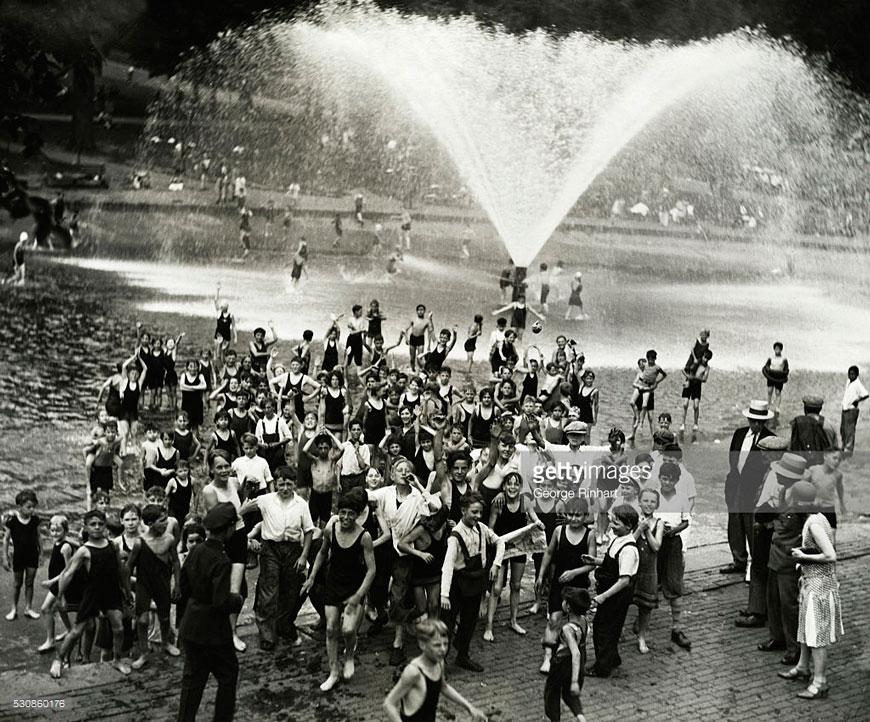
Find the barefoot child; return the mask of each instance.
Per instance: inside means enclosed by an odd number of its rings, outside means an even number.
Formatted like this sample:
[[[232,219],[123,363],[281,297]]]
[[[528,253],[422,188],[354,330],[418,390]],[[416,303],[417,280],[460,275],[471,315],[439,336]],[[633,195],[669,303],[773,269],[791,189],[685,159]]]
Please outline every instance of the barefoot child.
[[[128,576],[121,562],[117,548],[106,539],[106,514],[96,508],[85,513],[83,520],[88,539],[75,553],[60,579],[58,589],[58,599],[62,600],[77,571],[83,567],[87,573],[82,599],[74,628],[65,638],[50,669],[50,676],[57,679],[62,675],[62,661],[68,657],[71,650],[85,631],[93,632],[94,622],[101,611],[106,615],[111,626],[113,642],[113,655],[112,666],[125,675],[130,674],[131,668],[122,658],[123,637],[122,610],[124,600],[132,601]],[[59,612],[65,608],[65,603],[61,600],[58,606]]]
[[[329,676],[319,687],[322,692],[329,692],[339,682],[339,633],[343,636],[345,644],[345,662],[341,678],[347,681],[354,677],[354,656],[356,649],[358,629],[363,617],[365,596],[375,576],[375,558],[370,534],[355,521],[367,506],[367,493],[362,489],[353,488],[339,497],[337,518],[330,520],[323,532],[323,541],[311,572],[303,587],[303,593],[309,591],[318,572],[329,559],[329,566],[324,585],[324,598],[327,623],[326,640],[330,671]],[[360,564],[360,555],[364,563]]]
[[[568,706],[577,722],[585,722],[580,696],[583,683],[586,658],[586,643],[588,624],[585,615],[591,604],[591,598],[587,589],[567,589],[564,594],[562,611],[568,620],[561,628],[558,643],[544,689],[545,717],[551,722],[560,722],[561,718],[560,698]]]
[[[46,638],[44,643],[38,647],[37,652],[42,653],[54,650],[57,642],[67,635],[72,628],[67,611],[58,611],[58,583],[63,572],[78,547],[68,537],[68,521],[64,515],[54,515],[50,521],[50,532],[54,543],[48,565],[48,578],[42,582],[42,587],[48,590],[41,608],[41,615],[45,623],[46,631]],[[80,584],[72,584],[67,588],[65,596],[69,603],[78,604],[81,598]],[[57,610],[65,627],[65,631],[56,637],[55,614]]]
[[[658,607],[658,585],[657,564],[658,552],[661,547],[664,528],[663,522],[654,515],[659,506],[660,494],[658,490],[653,488],[646,488],[641,493],[639,499],[640,510],[638,526],[633,534],[638,547],[639,563],[633,595],[633,603],[639,608],[635,627],[638,637],[638,649],[641,654],[647,654],[649,650],[646,640],[650,617],[652,610]]]
[[[470,374],[473,366],[474,354],[476,349],[477,339],[482,335],[483,316],[480,314],[475,314],[473,321],[468,331],[467,338],[464,343],[464,349],[467,355],[468,364],[467,373]]]
[[[593,564],[582,561],[583,556],[591,558],[596,555],[596,544],[595,535],[589,528],[592,518],[589,512],[588,499],[579,497],[572,497],[567,502],[565,512],[566,522],[555,527],[547,550],[540,565],[535,585],[536,591],[545,588],[550,564],[554,567],[548,603],[548,625],[543,637],[544,658],[540,671],[545,674],[549,673],[561,626],[563,610],[563,590],[570,588],[589,589],[589,574],[593,568]]]
[[[444,661],[449,647],[447,626],[439,620],[428,619],[416,625],[416,636],[422,653],[408,664],[403,671],[399,680],[384,701],[384,709],[390,722],[435,722],[439,698],[442,693],[448,699],[464,707],[476,722],[485,722],[486,716],[482,711],[476,708],[444,680]]]
[[[781,403],[781,396],[784,384],[787,383],[789,374],[789,367],[787,358],[783,354],[783,345],[780,341],[773,344],[774,355],[769,357],[764,366],[762,372],[767,382],[768,398],[768,405],[771,406],[771,402],[774,394],[776,395],[776,406],[773,413],[778,416]]]
[[[39,501],[33,491],[27,489],[17,493],[15,499],[17,510],[5,521],[6,531],[3,543],[3,561],[5,569],[13,571],[14,579],[13,599],[11,610],[5,617],[10,622],[17,618],[17,609],[22,587],[24,587],[25,605],[25,617],[38,620],[40,614],[33,609],[33,595],[34,581],[42,550],[39,532],[40,518],[33,512]],[[10,541],[13,547],[10,554]]]

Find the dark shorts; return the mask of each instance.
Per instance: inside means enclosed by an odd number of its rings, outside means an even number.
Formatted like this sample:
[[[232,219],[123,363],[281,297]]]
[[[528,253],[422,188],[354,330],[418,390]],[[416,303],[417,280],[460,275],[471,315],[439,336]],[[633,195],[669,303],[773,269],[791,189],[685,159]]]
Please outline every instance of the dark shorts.
[[[468,353],[473,353],[476,349],[476,338],[469,338],[464,343],[464,350]]]
[[[354,488],[365,488],[365,482],[366,474],[363,472],[349,475],[340,474],[340,487],[343,494]]]
[[[319,492],[312,490],[308,503],[312,522],[316,524],[321,518],[324,522],[328,522],[332,515],[332,511],[333,496],[332,492]]]
[[[347,338],[346,353],[349,362],[359,366],[362,366],[363,350],[363,335],[361,332],[350,334]]]
[[[767,388],[774,389],[781,392],[783,389],[783,383],[767,379]]]
[[[414,347],[420,347],[424,346],[425,340],[425,334],[419,335],[419,336],[412,333],[408,338],[408,342],[409,346]]]
[[[89,483],[92,494],[100,488],[108,493],[113,489],[113,467],[96,466],[92,466],[90,474],[90,478]]]
[[[135,587],[135,613],[137,616],[150,612],[152,600],[157,610],[158,619],[169,619],[171,605],[170,583],[168,578],[164,579],[151,579],[149,584],[138,578]]]
[[[837,529],[837,516],[834,508],[825,508],[820,511],[828,521],[832,529]]]
[[[237,529],[225,546],[226,553],[232,564],[245,564],[247,560],[247,534],[245,529]]]
[[[668,600],[683,597],[684,557],[682,539],[678,535],[671,537],[663,537],[662,544],[657,556],[657,567],[658,579],[664,598]]]
[[[647,393],[649,397],[647,407],[647,411],[653,411],[655,408],[655,392],[645,392],[641,391],[638,396],[635,405],[638,411],[642,410],[643,404],[643,398],[645,393]]]
[[[702,383],[703,382],[695,380],[690,380],[686,386],[682,389],[681,397],[685,399],[701,399]]]

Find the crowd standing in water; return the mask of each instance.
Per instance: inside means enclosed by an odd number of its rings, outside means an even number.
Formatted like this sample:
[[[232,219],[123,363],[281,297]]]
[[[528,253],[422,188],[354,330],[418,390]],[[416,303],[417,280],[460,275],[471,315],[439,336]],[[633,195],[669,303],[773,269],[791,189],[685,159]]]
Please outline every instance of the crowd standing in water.
[[[486,717],[445,681],[445,657],[453,646],[456,666],[484,675],[484,661],[470,657],[470,642],[484,619],[483,639],[499,644],[492,622],[504,590],[508,592],[510,634],[526,635],[517,613],[529,554],[534,565],[534,614],[547,614],[541,667],[546,719],[560,720],[562,700],[576,720],[583,720],[581,693],[585,677],[607,677],[624,662],[619,643],[631,605],[638,609],[633,625],[638,653],[649,652],[649,619],[664,597],[671,613],[671,641],[688,652],[693,645],[682,615],[685,534],[691,529],[697,488],[681,457],[688,407],[693,407],[692,439],[698,431],[700,400],[711,375],[710,330],[702,329],[683,368],[683,422],[674,434],[671,414],[655,409],[655,390],[671,378],[648,350],[625,397],[635,420],[628,436],[619,428],[599,431],[599,388],[576,342],[560,334],[546,357],[535,342],[521,347],[529,311],[543,321],[550,301],[541,288],[541,313],[528,306],[522,287],[503,308],[483,349],[484,315],[475,315],[464,340],[462,373],[446,363],[458,339],[458,326],[441,326],[421,303],[395,342],[387,346],[382,325],[387,316],[377,301],[331,316],[320,345],[309,330],[298,343],[281,342],[271,322],[257,329],[241,349],[236,319],[217,287],[214,345],[193,353],[183,346],[185,334],[163,339],[137,325],[137,345],[99,389],[96,423],[83,452],[87,494],[82,531],[74,535],[65,515],[51,517],[47,593],[38,613],[34,606],[34,581],[42,556],[36,494],[22,489],[5,524],[4,563],[16,575],[9,621],[16,618],[23,588],[25,616],[46,623],[41,653],[55,653],[49,672],[57,679],[71,663],[91,661],[94,647],[124,676],[146,665],[155,646],[170,656],[185,654],[179,720],[194,720],[209,673],[218,679],[215,719],[232,719],[242,640],[235,627],[248,593],[247,575],[259,565],[253,605],[260,649],[269,653],[280,644],[300,645],[296,616],[309,599],[326,631],[327,677],[319,687],[324,693],[354,678],[357,637],[393,630],[390,663],[398,668],[406,659],[405,627],[414,622],[421,653],[405,667],[383,705],[389,720],[433,720],[440,695],[466,709],[474,720]],[[840,436],[819,414],[823,400],[809,395],[787,438],[773,434],[769,401],[752,401],[744,413],[749,425],[734,432],[726,491],[733,562],[722,573],[746,573],[751,555],[749,601],[736,626],[770,628],[760,651],[784,650],[782,677],[809,682],[799,696],[810,699],[827,695],[826,650],[843,634],[835,572],[835,516],[845,508],[840,458],[853,452],[857,408],[869,395],[852,366],[844,395]],[[558,458],[592,466],[587,474],[525,478],[524,454],[543,468]],[[777,402],[790,373],[779,343],[763,371]],[[141,489],[124,485],[128,457],[141,461]],[[139,420],[169,409],[175,423],[162,427]],[[470,373],[478,362],[487,363],[488,381],[475,386]],[[118,490],[143,501],[113,507],[112,496]],[[579,273],[568,304],[582,311]],[[595,661],[586,667],[587,638],[592,637]]]

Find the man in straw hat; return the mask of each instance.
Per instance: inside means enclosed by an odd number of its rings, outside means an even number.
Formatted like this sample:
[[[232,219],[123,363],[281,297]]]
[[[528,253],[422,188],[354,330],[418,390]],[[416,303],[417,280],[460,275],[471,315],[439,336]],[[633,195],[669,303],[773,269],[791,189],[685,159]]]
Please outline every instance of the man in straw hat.
[[[815,488],[805,480],[807,468],[807,459],[795,453],[785,453],[780,461],[771,464],[771,470],[775,472],[781,488],[778,512],[773,523],[768,570],[767,597],[769,640],[758,645],[758,649],[765,652],[786,650],[780,662],[785,665],[793,665],[798,661],[800,649],[797,641],[798,623],[799,572],[791,553],[793,549],[801,546],[802,535],[805,513],[798,513],[797,505],[815,498]]]
[[[770,434],[758,442],[766,471],[763,484],[758,495],[754,516],[752,555],[750,571],[750,581],[747,608],[739,610],[739,616],[735,623],[738,628],[758,628],[766,626],[767,614],[767,604],[766,600],[768,576],[768,565],[773,525],[781,487],[777,481],[776,472],[770,469],[771,464],[780,460],[783,454],[788,449],[789,439]]]
[[[729,470],[725,483],[725,496],[729,514],[728,521],[728,539],[733,561],[719,570],[722,574],[745,573],[748,561],[747,546],[752,553],[755,498],[763,479],[764,463],[757,442],[773,433],[764,425],[775,416],[769,409],[767,402],[754,399],[742,413],[748,419],[748,426],[737,429],[733,434],[730,446]]]
[[[186,560],[181,573],[181,589],[183,597],[188,600],[184,616],[179,627],[179,636],[184,645],[185,662],[180,695],[179,722],[191,722],[195,719],[209,675],[213,674],[217,682],[214,718],[215,722],[228,722],[233,719],[239,668],[233,641],[233,631],[228,615],[240,612],[243,600],[241,596],[230,591],[231,563],[224,549],[225,544],[235,531],[237,513],[233,503],[218,503],[207,514],[203,522],[207,535],[206,541],[194,548]]]

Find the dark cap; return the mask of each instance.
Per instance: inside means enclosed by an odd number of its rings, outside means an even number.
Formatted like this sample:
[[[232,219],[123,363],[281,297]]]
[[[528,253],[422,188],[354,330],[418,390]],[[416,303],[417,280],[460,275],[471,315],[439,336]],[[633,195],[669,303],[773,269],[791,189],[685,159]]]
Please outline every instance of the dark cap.
[[[807,409],[821,409],[824,404],[824,400],[822,397],[814,395],[805,395],[802,400],[804,405]]]
[[[218,504],[207,513],[203,521],[203,526],[210,531],[218,531],[236,522],[238,517],[236,510],[233,504],[229,502],[224,502]]]

